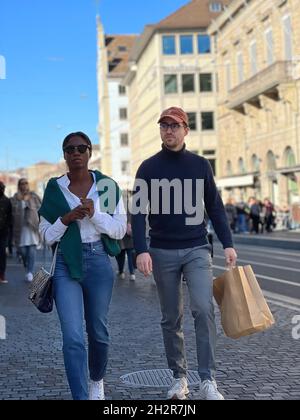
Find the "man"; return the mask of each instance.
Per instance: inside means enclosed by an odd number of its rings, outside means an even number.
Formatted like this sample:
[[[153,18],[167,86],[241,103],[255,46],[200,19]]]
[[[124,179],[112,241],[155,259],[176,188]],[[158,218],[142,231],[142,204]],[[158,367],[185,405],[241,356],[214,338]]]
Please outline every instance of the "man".
[[[10,201],[5,195],[5,187],[4,183],[0,181],[0,284],[8,283],[5,278],[6,264],[6,247],[8,243],[8,237],[12,222],[12,209]]]
[[[159,120],[161,138],[163,143],[161,151],[141,164],[136,176],[135,194],[136,198],[140,193],[137,186],[140,179],[148,184],[147,199],[150,205],[149,219],[150,227],[150,250],[147,249],[145,234],[145,219],[144,208],[138,212],[133,210],[133,231],[134,243],[137,254],[137,267],[147,277],[153,271],[161,306],[162,318],[161,323],[167,360],[174,377],[173,383],[167,394],[168,399],[185,399],[188,393],[187,378],[187,368],[182,323],[183,319],[182,274],[186,280],[190,297],[190,304],[195,325],[198,366],[199,375],[201,379],[200,387],[201,397],[208,400],[223,400],[215,381],[215,367],[216,328],[215,324],[212,287],[213,283],[212,265],[210,253],[212,247],[208,244],[206,226],[204,221],[198,217],[191,221],[191,212],[186,210],[188,204],[197,200],[196,213],[204,203],[207,214],[219,239],[223,245],[227,266],[235,266],[237,256],[233,246],[231,234],[223,204],[216,188],[211,167],[206,159],[186,150],[185,139],[189,132],[188,115],[181,109],[173,106],[162,113]],[[182,201],[178,190],[170,195],[170,211],[166,214],[161,203],[156,202],[157,194],[152,187],[155,179],[172,181],[179,180],[182,187],[182,198],[185,204],[180,215],[177,208]],[[203,196],[199,198],[199,188],[203,185]],[[162,201],[165,194],[161,192],[159,196]],[[186,186],[192,181],[192,189]],[[159,205],[159,211],[152,210]]]
[[[25,281],[30,282],[32,281],[34,268],[37,245],[40,243],[39,228],[39,221],[38,210],[41,205],[41,200],[35,193],[30,191],[28,180],[22,177],[18,182],[18,191],[11,200],[13,215],[13,241],[18,251],[22,256],[24,267],[26,272],[25,277]]]

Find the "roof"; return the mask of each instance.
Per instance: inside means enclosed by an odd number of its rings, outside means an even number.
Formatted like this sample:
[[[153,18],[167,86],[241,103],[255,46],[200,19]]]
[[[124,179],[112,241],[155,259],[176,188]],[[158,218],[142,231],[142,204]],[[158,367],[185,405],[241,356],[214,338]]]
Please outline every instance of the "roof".
[[[156,24],[146,25],[143,32],[134,45],[130,59],[138,61],[143,51],[150,41],[153,36],[156,32],[188,30],[206,30],[214,19],[216,19],[220,14],[220,12],[212,12],[210,9],[210,4],[216,3],[220,3],[224,6],[227,6],[232,0],[193,0]]]
[[[126,72],[128,68],[128,62],[130,53],[133,45],[136,40],[137,36],[135,35],[105,35],[105,44],[107,52],[108,63],[109,69],[109,77],[123,77]]]

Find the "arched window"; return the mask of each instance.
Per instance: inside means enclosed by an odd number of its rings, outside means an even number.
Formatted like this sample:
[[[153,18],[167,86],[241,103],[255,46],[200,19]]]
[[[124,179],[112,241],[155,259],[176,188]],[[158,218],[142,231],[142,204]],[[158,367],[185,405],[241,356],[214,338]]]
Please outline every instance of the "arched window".
[[[288,167],[292,167],[296,165],[296,158],[294,153],[291,147],[287,147],[285,150],[285,165]]]
[[[273,152],[271,151],[269,151],[267,155],[267,169],[268,171],[272,171],[276,170],[276,158]]]
[[[252,169],[253,172],[259,172],[260,170],[260,161],[257,155],[255,154],[253,154],[251,159]]]
[[[246,173],[246,169],[245,165],[244,160],[241,156],[238,161],[238,165],[239,171],[240,174],[244,174]]]
[[[227,176],[231,176],[233,174],[232,167],[232,162],[229,160],[228,159],[226,166],[226,172]]]

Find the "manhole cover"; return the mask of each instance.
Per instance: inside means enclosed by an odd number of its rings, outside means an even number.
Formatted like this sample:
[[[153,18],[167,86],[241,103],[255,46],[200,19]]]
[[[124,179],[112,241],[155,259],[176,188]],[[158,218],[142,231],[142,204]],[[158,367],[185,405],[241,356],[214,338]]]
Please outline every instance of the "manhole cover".
[[[168,387],[171,385],[173,378],[172,371],[168,369],[156,369],[152,370],[148,370],[135,372],[124,375],[120,378],[122,382],[127,385],[138,387],[157,387],[161,388],[164,387]],[[187,380],[190,387],[198,385],[200,381],[197,371],[193,371],[189,370],[187,373]]]

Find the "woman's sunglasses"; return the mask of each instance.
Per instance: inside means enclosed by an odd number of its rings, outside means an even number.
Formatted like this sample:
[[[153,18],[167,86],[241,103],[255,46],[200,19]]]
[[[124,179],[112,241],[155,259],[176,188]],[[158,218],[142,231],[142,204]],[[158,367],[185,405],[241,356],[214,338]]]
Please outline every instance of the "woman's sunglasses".
[[[81,154],[87,153],[86,152],[87,150],[91,148],[90,147],[89,145],[80,145],[76,146],[70,145],[68,146],[67,146],[62,150],[68,154],[74,154],[76,150]]]

